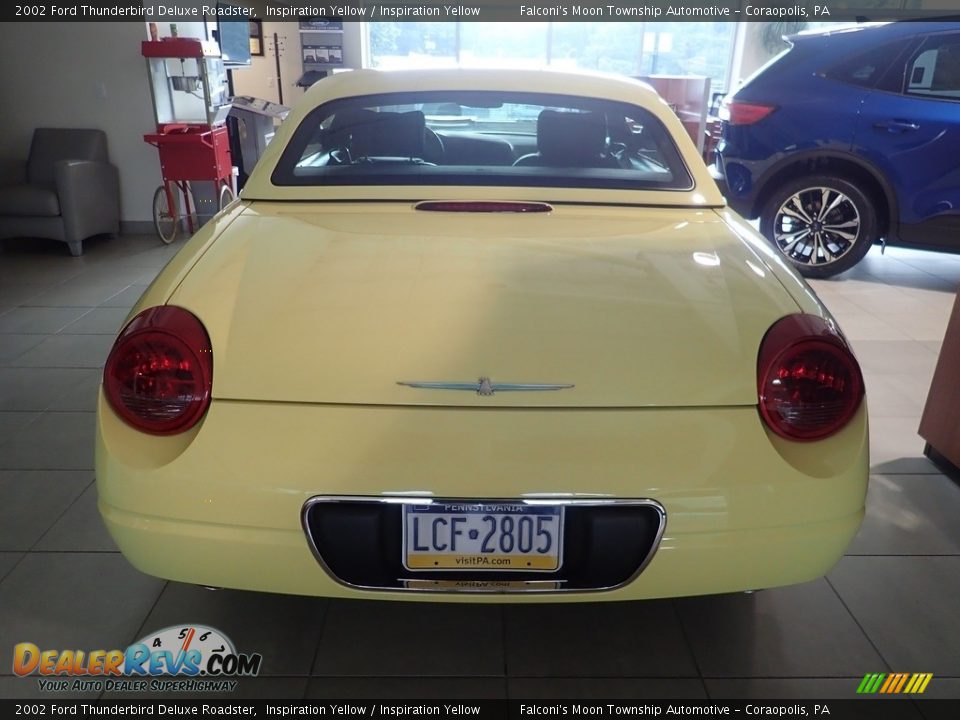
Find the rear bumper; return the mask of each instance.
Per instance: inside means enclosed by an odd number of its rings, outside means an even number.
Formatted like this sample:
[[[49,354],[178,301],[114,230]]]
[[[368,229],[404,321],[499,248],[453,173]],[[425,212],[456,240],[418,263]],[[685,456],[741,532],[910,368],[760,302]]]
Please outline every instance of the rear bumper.
[[[508,596],[510,601],[621,600],[727,592],[792,584],[822,576],[841,556],[861,524],[868,473],[866,404],[839,434],[818,443],[792,443],[767,433],[754,407],[596,410],[330,406],[214,401],[200,426],[180,436],[156,437],[140,434],[119,421],[101,398],[98,410],[96,464],[100,509],[109,530],[129,562],[146,573],[182,582],[274,592],[357,598],[497,599],[489,596],[360,590],[337,583],[314,557],[301,523],[305,503],[315,496],[370,497],[415,495],[439,498],[646,498],[660,505],[666,516],[666,528],[651,560],[640,575],[622,587],[607,591]]]
[[[722,191],[730,208],[745,218],[752,219],[758,216],[760,210],[756,206],[760,185],[755,182],[759,170],[754,163],[736,158],[731,158],[728,143],[724,140],[718,147],[715,164],[710,167],[711,174],[722,183]]]
[[[119,510],[101,502],[100,510],[109,531],[127,558],[143,573],[182,582],[259,591],[330,597],[439,601],[504,601],[504,596],[493,593],[449,593],[361,590],[343,586],[326,573],[313,555],[301,529],[273,530],[168,520]],[[834,566],[860,527],[863,511],[821,523],[755,530],[678,534],[666,533],[651,562],[637,578],[621,588],[598,592],[509,594],[509,602],[633,600],[742,591],[800,583],[823,576]]]

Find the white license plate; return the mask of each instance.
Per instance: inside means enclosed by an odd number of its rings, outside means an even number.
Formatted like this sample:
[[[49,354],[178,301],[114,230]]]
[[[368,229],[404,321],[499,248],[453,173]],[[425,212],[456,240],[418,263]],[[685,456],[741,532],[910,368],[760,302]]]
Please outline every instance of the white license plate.
[[[557,571],[562,563],[562,549],[564,510],[562,506],[532,505],[517,503],[478,502],[474,503],[437,503],[404,506],[403,563],[408,570],[507,571]]]

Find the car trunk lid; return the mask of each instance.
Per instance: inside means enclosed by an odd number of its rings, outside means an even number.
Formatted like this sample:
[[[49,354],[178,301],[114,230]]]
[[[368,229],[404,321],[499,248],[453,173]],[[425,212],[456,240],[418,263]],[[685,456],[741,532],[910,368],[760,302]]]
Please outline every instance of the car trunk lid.
[[[189,308],[205,322],[213,343],[215,399],[312,403],[509,407],[662,407],[752,405],[756,403],[756,354],[763,335],[773,321],[799,309],[764,262],[709,209],[557,206],[549,212],[421,212],[408,203],[257,203],[253,203],[208,250],[168,302]]]

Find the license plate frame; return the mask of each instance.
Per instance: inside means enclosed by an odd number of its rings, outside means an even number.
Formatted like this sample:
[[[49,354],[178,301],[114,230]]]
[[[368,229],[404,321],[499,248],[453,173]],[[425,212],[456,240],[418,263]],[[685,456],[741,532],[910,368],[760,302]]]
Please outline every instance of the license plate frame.
[[[401,560],[404,568],[409,572],[450,573],[496,572],[505,573],[557,573],[563,566],[565,506],[561,504],[508,501],[444,501],[425,504],[405,504],[403,508]],[[446,547],[437,552],[434,532],[446,533],[450,526],[462,531],[455,537],[451,534],[442,538]],[[430,530],[423,530],[416,518],[429,518],[446,520],[446,526],[431,524]],[[503,534],[511,527],[514,533],[510,550],[503,550]],[[449,540],[469,543],[467,552],[449,548]],[[494,551],[480,552],[491,543],[495,543]],[[455,516],[461,519],[462,528],[451,522]],[[428,546],[421,545],[428,534],[430,538]],[[549,536],[549,549],[539,552],[547,542]],[[504,517],[513,518],[513,523],[504,523]],[[531,550],[521,550],[520,544],[526,544]]]
[[[563,580],[514,580],[492,579],[459,580],[442,578],[434,579],[402,579],[403,585],[405,590],[424,592],[450,592],[499,594],[539,592],[554,592],[562,589],[564,584]]]

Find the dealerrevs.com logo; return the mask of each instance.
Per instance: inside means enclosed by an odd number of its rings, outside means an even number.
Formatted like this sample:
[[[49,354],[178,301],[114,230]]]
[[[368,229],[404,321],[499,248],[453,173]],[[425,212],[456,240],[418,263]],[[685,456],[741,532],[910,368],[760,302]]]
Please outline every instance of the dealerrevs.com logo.
[[[14,647],[13,672],[19,677],[38,676],[38,689],[49,692],[76,691],[109,691],[214,692],[233,691],[237,685],[236,677],[251,677],[259,674],[263,655],[238,653],[230,639],[223,633],[213,628],[194,623],[169,627],[148,635],[125,649],[102,650],[42,649],[32,642],[21,642]]]

